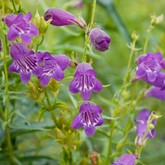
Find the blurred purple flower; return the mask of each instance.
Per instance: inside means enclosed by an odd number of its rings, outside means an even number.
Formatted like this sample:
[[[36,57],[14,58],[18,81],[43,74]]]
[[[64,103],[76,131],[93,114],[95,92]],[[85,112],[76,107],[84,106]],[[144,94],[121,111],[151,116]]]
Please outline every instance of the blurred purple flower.
[[[37,28],[31,23],[29,22],[32,17],[31,13],[29,13],[31,12],[27,13],[24,17],[22,13],[17,14],[19,15],[11,14],[7,15],[3,20],[7,25],[9,28],[8,34],[8,38],[11,42],[12,41],[19,37],[20,36],[23,42],[27,44],[30,44],[32,39],[32,36],[37,36],[39,32]]]
[[[63,55],[59,55],[51,56],[50,53],[46,52],[44,53],[37,53],[37,57],[39,66],[42,68],[42,75],[38,78],[40,78],[40,84],[44,86],[46,86],[49,82],[51,77],[58,81],[60,81],[64,78],[64,74],[63,72],[66,68],[66,67],[70,65],[70,60],[67,56]]]
[[[111,40],[107,33],[106,33],[102,30],[98,28],[95,28],[91,30],[89,34],[90,40],[94,48],[99,51],[105,51],[109,49],[109,45]]]
[[[36,60],[34,52],[28,49],[24,44],[20,43],[15,43],[11,45],[10,50],[10,54],[13,60],[13,62],[10,66],[9,68],[9,72],[16,72],[20,74],[21,80],[21,81],[25,83],[29,81],[31,73],[33,73],[38,76],[41,74],[41,69],[37,64],[37,60]]]
[[[154,86],[152,87],[146,91],[145,96],[148,97],[153,97],[159,99],[163,101],[165,101],[165,89],[163,88],[161,88],[155,87]]]
[[[80,92],[84,100],[86,100],[90,99],[91,93],[92,92],[98,92],[102,89],[102,85],[100,81],[96,79],[96,74],[90,64],[89,64],[85,62],[81,63],[77,66],[75,75],[74,76],[74,80],[71,81],[69,88],[70,92],[75,93],[73,94]]]
[[[82,18],[78,21],[76,17],[72,14],[64,10],[63,10],[56,8],[49,8],[45,13],[44,18],[46,21],[51,19],[50,25],[51,24],[57,26],[64,26],[76,24],[82,28],[85,28],[86,27],[86,23],[85,22]]]
[[[77,1],[73,2],[72,7],[76,7],[81,8],[85,5],[84,4],[83,0],[75,0]]]
[[[87,102],[83,102],[80,107],[80,113],[77,115],[75,117],[72,122],[71,126],[75,129],[80,129],[78,128],[84,127],[85,131],[85,134],[88,136],[93,136],[95,132],[95,126],[101,126],[103,123],[103,119],[100,114],[101,114],[102,110],[101,110],[100,106],[99,106],[92,102],[86,101]]]
[[[147,138],[154,138],[156,135],[156,131],[153,127],[153,129],[148,129],[148,120],[150,116],[151,112],[147,109],[143,109],[143,110],[139,112],[137,119],[137,127],[136,132],[138,136],[136,142],[136,144],[141,145],[142,141],[143,140]],[[154,121],[153,119],[151,123],[153,124],[154,127],[156,125],[157,121],[155,118]],[[146,135],[145,136],[145,137],[142,136]]]
[[[136,159],[138,158],[137,155],[133,154],[125,154],[120,157],[119,158],[116,162],[110,164],[115,165],[135,165],[136,163]]]
[[[135,78],[136,80],[143,79],[145,81],[150,82],[148,83],[153,83],[156,79],[159,73],[161,72],[162,68],[161,64],[162,58],[162,54],[159,52],[155,53],[155,54],[150,52],[148,53],[140,56],[137,61],[138,66],[136,72],[136,78]]]

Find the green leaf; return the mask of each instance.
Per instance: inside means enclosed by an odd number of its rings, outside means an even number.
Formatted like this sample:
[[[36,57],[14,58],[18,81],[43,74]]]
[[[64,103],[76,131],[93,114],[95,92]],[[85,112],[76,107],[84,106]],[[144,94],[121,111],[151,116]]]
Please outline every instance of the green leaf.
[[[98,3],[105,8],[105,9],[110,17],[112,18],[118,29],[127,43],[130,43],[131,39],[130,41],[130,35],[126,27],[118,13],[114,4],[112,0],[98,0]]]
[[[103,115],[102,116],[103,118],[107,120],[116,120],[120,118],[120,116],[115,118],[109,116]]]

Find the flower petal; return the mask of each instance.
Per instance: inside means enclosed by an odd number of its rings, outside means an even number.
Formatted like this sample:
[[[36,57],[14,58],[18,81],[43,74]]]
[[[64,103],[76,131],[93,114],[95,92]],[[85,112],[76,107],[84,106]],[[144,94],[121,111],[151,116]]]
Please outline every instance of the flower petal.
[[[15,26],[11,25],[8,32],[8,37],[7,35],[8,39],[8,40],[12,41],[16,39],[19,35],[17,31],[14,27]]]
[[[58,64],[55,70],[53,75],[52,76],[55,80],[60,81],[64,78],[64,74],[60,67],[59,68]]]
[[[18,71],[15,66],[15,65],[14,61],[9,67],[9,72],[18,72]]]
[[[78,84],[74,81],[76,80],[72,80],[70,83],[69,87],[69,91],[75,94],[79,92],[78,88],[76,88],[76,84]]]
[[[37,36],[39,33],[39,31],[37,27],[31,23],[29,25],[30,30],[30,34],[33,36]]]
[[[31,34],[27,33],[24,33],[20,35],[20,36],[22,40],[25,44],[30,44],[32,40]]]
[[[68,57],[64,55],[57,55],[53,56],[53,57],[62,70],[66,69],[67,65],[68,67],[70,63],[70,61],[69,57]]]
[[[30,79],[30,73],[26,73],[28,74],[20,74],[21,80],[22,82],[27,83]]]
[[[76,115],[72,122],[72,125],[71,123],[72,128],[77,129],[81,128],[83,125],[80,121],[80,114],[79,114],[77,115]]]
[[[97,126],[101,126],[104,122],[103,118],[100,116],[100,118],[98,119],[100,119],[96,125]]]
[[[92,127],[86,127],[84,128],[85,132],[86,135],[89,136],[93,136],[95,132],[95,127],[94,126]]]
[[[95,92],[99,92],[102,88],[102,83],[98,80],[96,78],[95,83],[96,83],[95,86],[92,91]]]
[[[40,84],[43,86],[49,85],[48,84],[50,80],[50,77],[45,75],[43,75],[44,76],[41,76],[40,80]]]
[[[29,12],[24,16],[24,20],[28,22],[31,20],[32,16],[33,15]]]
[[[81,94],[84,100],[89,100],[91,95],[91,92],[87,90],[85,91],[81,91]]]

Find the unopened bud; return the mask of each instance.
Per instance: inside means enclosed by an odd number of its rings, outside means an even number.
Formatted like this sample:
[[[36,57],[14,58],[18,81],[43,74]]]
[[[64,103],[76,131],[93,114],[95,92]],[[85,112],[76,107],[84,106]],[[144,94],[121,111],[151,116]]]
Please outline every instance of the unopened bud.
[[[151,14],[151,25],[153,25],[153,26],[158,24],[162,22],[164,18],[164,15],[162,13],[160,16],[156,16],[154,13],[152,16]]]
[[[111,40],[107,33],[102,30],[98,28],[95,28],[91,30],[89,34],[89,37],[93,47],[97,50],[100,51],[105,51],[109,49],[109,45]]]
[[[51,22],[49,21],[45,21],[44,17],[39,15],[39,14],[37,11],[36,14],[33,19],[32,22],[39,30],[39,34],[43,36],[43,34],[44,36],[46,32],[49,24]]]

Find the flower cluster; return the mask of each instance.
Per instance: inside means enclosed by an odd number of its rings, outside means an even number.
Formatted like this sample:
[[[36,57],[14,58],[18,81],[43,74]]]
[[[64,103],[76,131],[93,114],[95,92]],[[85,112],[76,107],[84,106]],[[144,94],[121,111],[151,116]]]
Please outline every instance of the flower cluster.
[[[137,62],[138,66],[136,72],[136,76],[135,80],[142,80],[152,85],[152,87],[146,92],[146,96],[149,97],[153,97],[157,98],[161,100],[165,100],[164,96],[165,92],[164,87],[165,89],[165,74],[163,71],[164,68],[165,70],[165,59],[163,59],[162,55],[160,52],[154,53],[156,54],[150,52],[145,55],[141,55],[138,59]]]
[[[91,92],[98,92],[102,89],[102,85],[100,81],[96,79],[96,74],[91,65],[85,62],[78,64],[74,78],[71,82],[69,86],[69,88],[70,92],[75,93],[73,94],[80,92],[82,97],[82,98],[86,101],[82,103],[80,107],[80,114],[78,114],[72,122],[72,127],[75,129],[77,129],[83,126],[85,130],[85,132],[87,136],[91,136],[94,134],[95,130],[95,126],[99,126],[103,124],[103,120],[100,115],[100,114],[102,111],[100,107],[96,105],[95,104],[95,103],[87,101],[88,100],[89,100],[91,96]]]
[[[64,78],[64,74],[63,72],[66,68],[66,67],[70,65],[70,59],[66,56],[61,54],[53,56],[52,56],[47,52],[43,53],[39,52],[35,52],[29,49],[25,44],[30,44],[32,41],[32,36],[37,36],[39,32],[39,31],[36,26],[29,22],[30,21],[32,17],[31,13],[27,13],[24,17],[22,13],[17,14],[19,15],[14,14],[10,14],[3,18],[3,20],[9,28],[8,33],[8,39],[11,41],[15,40],[19,37],[21,38],[23,43],[16,42],[10,45],[10,54],[13,60],[13,61],[9,68],[9,72],[15,72],[20,74],[21,80],[22,82],[27,83],[30,79],[31,74],[33,74],[37,76],[40,80],[40,84],[44,86],[48,84],[51,78],[56,79],[54,80],[60,81]]]
[[[15,42],[17,43],[12,44],[10,48],[10,54],[13,60],[13,63],[10,65],[9,70],[11,72],[15,72],[19,73],[22,81],[23,82],[25,83],[29,81],[31,73],[32,73],[37,76],[40,80],[40,84],[44,86],[48,84],[50,80],[50,78],[52,78],[58,81],[62,80],[64,78],[64,74],[63,72],[70,63],[70,59],[67,56],[63,55],[58,55],[52,56],[47,52],[43,53],[37,52],[39,53],[35,53],[27,48],[24,44]]]
[[[39,79],[42,86],[47,86],[51,78],[55,79],[57,81],[61,81],[64,77],[64,70],[71,64],[71,60],[66,56],[62,54],[52,55],[48,52],[35,52],[27,47],[26,44],[31,44],[33,36],[37,36],[40,32],[35,25],[30,22],[32,17],[31,13],[27,13],[25,16],[21,13],[17,14],[10,14],[3,18],[3,20],[9,28],[8,33],[8,40],[13,41],[19,37],[22,39],[22,43],[18,42],[11,44],[10,49],[10,54],[13,60],[13,61],[9,68],[9,71],[19,73],[22,82],[27,83],[30,79],[32,73]],[[86,62],[82,62],[77,65],[76,70],[74,77],[69,86],[69,90],[74,94],[80,92],[82,97],[84,101],[80,107],[80,113],[76,116],[71,125],[75,129],[82,127],[84,127],[87,136],[92,136],[95,131],[95,126],[99,126],[103,124],[103,120],[100,114],[101,114],[102,110],[99,106],[92,102],[88,101],[91,97],[92,92],[98,92],[102,89],[102,85],[100,81],[96,78],[96,74],[91,65]],[[83,18],[77,18],[72,14],[66,11],[59,9],[55,8],[51,8],[46,11],[43,18],[47,21],[49,20],[50,24],[57,26],[78,25],[79,27],[88,31],[89,38],[93,46],[96,50],[103,51],[109,49],[110,37],[102,30],[95,28],[89,31]]]
[[[96,78],[96,74],[92,67],[89,63],[85,62],[81,62],[83,63],[78,64],[76,68],[76,72],[74,76],[74,78],[71,82],[69,86],[69,90],[74,94],[80,92],[82,97],[85,101],[81,104],[80,108],[80,112],[74,119],[71,124],[74,129],[77,129],[81,127],[84,127],[86,135],[88,136],[92,136],[94,134],[95,130],[95,126],[99,126],[103,124],[103,120],[101,116],[100,117],[101,109],[101,108],[94,103],[86,100],[89,100],[92,92],[98,92],[102,89],[102,85],[100,81]],[[86,29],[86,25],[85,21],[81,18],[77,18],[72,14],[63,10],[55,8],[51,8],[46,11],[46,12],[44,16],[45,20],[50,20],[52,25],[57,26],[77,25],[83,29]],[[104,51],[109,49],[110,37],[103,31],[97,28],[93,28],[89,33],[89,37],[92,44],[95,49],[100,51]],[[46,81],[47,77],[45,75],[44,77],[44,81]],[[41,85],[45,82],[41,81]]]

